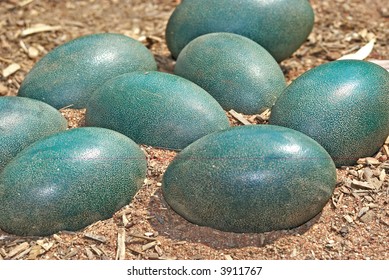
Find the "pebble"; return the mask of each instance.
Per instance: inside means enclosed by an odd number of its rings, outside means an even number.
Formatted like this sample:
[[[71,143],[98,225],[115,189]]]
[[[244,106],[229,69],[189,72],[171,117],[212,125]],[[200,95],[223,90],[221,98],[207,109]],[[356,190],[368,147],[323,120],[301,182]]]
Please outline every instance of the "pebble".
[[[39,50],[34,47],[29,47],[28,50],[28,54],[29,58],[34,59],[38,57],[39,55]]]

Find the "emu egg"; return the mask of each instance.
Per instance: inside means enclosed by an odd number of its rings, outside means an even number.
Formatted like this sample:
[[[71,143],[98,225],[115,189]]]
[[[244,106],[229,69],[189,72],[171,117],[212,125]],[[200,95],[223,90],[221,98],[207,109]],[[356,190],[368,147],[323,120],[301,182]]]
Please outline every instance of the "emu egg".
[[[49,136],[34,143],[19,153],[13,160],[9,162],[0,174],[0,228],[7,232],[19,235],[36,235],[41,236],[53,234],[61,230],[77,231],[94,222],[109,218],[120,208],[129,203],[142,184],[146,175],[146,161],[144,153],[132,140],[117,132],[102,128],[76,128]]]
[[[324,64],[308,71],[295,80],[283,93],[277,100],[274,106],[269,120],[271,124],[288,127],[299,131],[313,138],[329,152],[337,166],[354,165],[359,158],[373,156],[384,143],[389,133],[389,73],[383,68],[370,62],[354,60],[341,60]]]
[[[282,127],[269,125],[252,125],[231,128],[220,132],[215,132],[200,139],[189,146],[176,156],[164,175],[162,188],[164,196],[169,205],[179,214],[191,222],[225,231],[238,232],[262,232],[296,227],[308,221],[320,212],[331,196],[336,184],[336,168],[330,156],[318,143],[307,136],[294,130]]]
[[[86,119],[86,125],[105,127],[122,133],[129,137],[139,144],[144,144],[166,149],[182,149],[199,138],[215,131],[221,130],[229,127],[228,119],[223,109],[211,95],[195,84],[181,77],[171,74],[152,71],[150,72],[134,72],[118,76],[110,80],[97,90],[87,104]]]
[[[140,42],[124,35],[112,33],[103,33],[83,36],[66,43],[54,49],[47,54],[39,61],[35,65],[27,75],[21,85],[18,95],[36,99],[43,101],[58,109],[68,106],[75,108],[85,108],[86,103],[93,91],[97,88],[105,81],[118,75],[129,72],[139,70],[156,70],[157,66],[152,53]]]

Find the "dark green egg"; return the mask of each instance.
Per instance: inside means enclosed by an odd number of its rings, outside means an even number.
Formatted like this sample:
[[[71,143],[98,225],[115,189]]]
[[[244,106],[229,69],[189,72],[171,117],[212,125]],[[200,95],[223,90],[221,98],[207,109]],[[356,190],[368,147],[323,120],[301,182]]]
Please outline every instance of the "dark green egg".
[[[124,35],[111,33],[102,33],[83,36],[66,43],[52,50],[39,61],[35,65],[27,75],[21,85],[18,95],[36,99],[43,101],[58,109],[68,106],[75,108],[84,108],[88,99],[94,90],[107,80],[121,74],[138,70],[156,70],[157,66],[152,53],[138,41]]]
[[[139,144],[144,144],[167,149],[182,149],[204,135],[230,127],[228,119],[224,111],[214,98],[196,84],[178,76],[166,73],[152,71],[150,72],[135,72],[121,75],[108,81],[95,92],[87,105],[86,118],[86,125],[103,127],[118,131],[129,137]]]
[[[253,125],[247,126],[235,127],[208,135],[195,142],[179,153],[169,166],[164,174],[162,186],[164,197],[170,206],[179,214],[188,220],[198,225],[207,226],[225,231],[240,232],[261,232],[293,228],[306,222],[319,213],[330,198],[335,187],[336,181],[336,168],[329,154],[316,142],[307,136],[297,131],[283,127],[267,125]]]
[[[273,106],[276,99],[281,93],[286,86],[285,78],[281,69],[273,57],[262,47],[253,41],[247,38],[236,34],[228,33],[212,33],[198,37],[189,43],[179,54],[175,68],[174,73],[187,79],[199,85],[213,96],[225,110],[233,109],[241,113],[248,114],[255,114],[260,113]]]
[[[94,222],[112,217],[115,211],[129,203],[142,184],[146,175],[146,161],[144,153],[131,139],[117,132],[101,128],[76,128],[49,136],[36,142],[22,151],[11,161],[7,165],[0,174],[0,228],[7,232],[19,235],[49,235],[62,230],[77,231]]]
[[[41,138],[46,136],[67,129],[67,121],[61,114],[59,111],[47,104],[37,100],[27,98],[12,96],[7,96],[5,97],[0,97],[0,172],[4,167],[4,166],[24,148]]]
[[[172,56],[176,58],[184,47],[191,41],[197,37],[204,34],[216,32],[224,32],[235,33],[250,38],[265,48],[279,62],[287,58],[302,45],[312,30],[314,22],[314,13],[310,3],[306,0],[247,0],[243,1],[231,0],[197,0],[193,1],[184,1],[175,9],[168,22],[166,30],[166,37],[167,45],[172,54]]]
[[[380,148],[389,134],[389,73],[383,68],[370,62],[354,60],[342,60],[324,64],[308,71],[295,80],[283,93],[277,100],[272,110],[270,120],[271,124],[288,127],[299,131],[313,138],[329,152],[337,166],[354,165],[359,158],[373,156]]]

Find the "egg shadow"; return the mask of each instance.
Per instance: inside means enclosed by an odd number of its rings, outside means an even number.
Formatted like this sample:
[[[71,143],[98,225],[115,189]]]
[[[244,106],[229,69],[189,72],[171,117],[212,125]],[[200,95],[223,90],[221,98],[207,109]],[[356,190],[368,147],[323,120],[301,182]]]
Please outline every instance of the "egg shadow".
[[[302,235],[312,227],[321,217],[321,212],[313,218],[302,225],[293,229],[274,231],[262,233],[241,233],[225,232],[208,227],[196,225],[186,220],[175,212],[167,203],[163,197],[162,189],[158,188],[149,202],[148,208],[151,217],[154,217],[149,220],[150,224],[159,234],[176,242],[201,243],[215,249],[223,249],[242,248],[251,246],[256,247],[262,247],[268,244],[272,244],[277,240],[285,236]]]

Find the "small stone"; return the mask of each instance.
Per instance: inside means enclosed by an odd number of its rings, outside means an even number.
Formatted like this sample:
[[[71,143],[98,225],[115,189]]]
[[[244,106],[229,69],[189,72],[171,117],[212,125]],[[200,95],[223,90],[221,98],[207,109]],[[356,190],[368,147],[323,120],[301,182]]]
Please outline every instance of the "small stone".
[[[381,15],[381,16],[385,17],[389,17],[389,9],[385,7],[384,7],[379,10],[379,11]]]
[[[349,231],[348,227],[344,226],[340,229],[339,233],[340,233],[342,237],[345,237],[349,232]]]
[[[39,55],[39,50],[37,48],[33,47],[29,47],[28,50],[28,54],[29,58],[34,59],[38,57]]]

